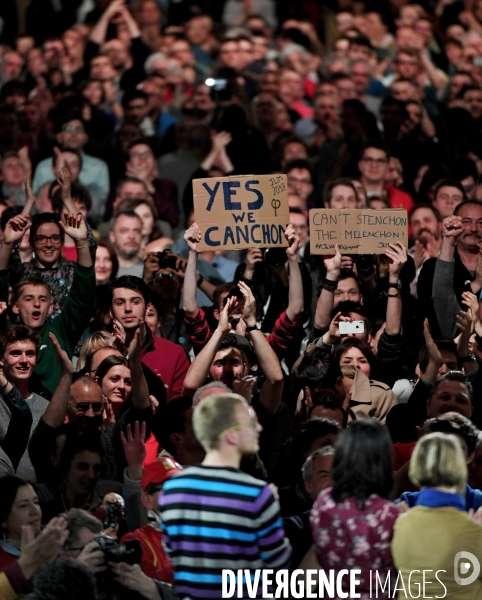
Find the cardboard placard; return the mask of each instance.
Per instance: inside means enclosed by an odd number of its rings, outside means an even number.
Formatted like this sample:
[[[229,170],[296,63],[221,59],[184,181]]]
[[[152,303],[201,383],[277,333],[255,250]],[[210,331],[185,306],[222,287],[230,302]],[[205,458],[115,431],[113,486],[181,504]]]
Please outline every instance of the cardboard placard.
[[[288,247],[284,232],[289,222],[289,212],[286,175],[275,175],[255,175],[200,179],[193,180],[193,190],[195,219],[201,230],[203,240],[197,244],[198,251],[230,249],[244,249],[254,247],[266,248],[271,247]]]
[[[382,209],[378,210],[366,209],[313,209],[309,211],[310,233],[310,249],[312,254],[324,254],[333,255],[335,246],[338,242],[341,253],[352,254],[383,254],[389,244],[399,242],[408,247],[408,222],[407,211],[403,209]]]

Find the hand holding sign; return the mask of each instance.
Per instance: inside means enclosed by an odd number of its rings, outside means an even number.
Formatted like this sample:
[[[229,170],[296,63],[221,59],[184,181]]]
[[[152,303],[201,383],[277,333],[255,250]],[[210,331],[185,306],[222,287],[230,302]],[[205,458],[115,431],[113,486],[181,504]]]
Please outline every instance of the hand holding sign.
[[[193,223],[184,233],[184,239],[190,251],[197,252],[197,243],[201,241],[201,232],[197,223]]]
[[[289,246],[286,251],[288,258],[291,259],[296,258],[299,247],[300,239],[293,226],[294,225],[289,224],[285,232],[285,236],[288,242]]]

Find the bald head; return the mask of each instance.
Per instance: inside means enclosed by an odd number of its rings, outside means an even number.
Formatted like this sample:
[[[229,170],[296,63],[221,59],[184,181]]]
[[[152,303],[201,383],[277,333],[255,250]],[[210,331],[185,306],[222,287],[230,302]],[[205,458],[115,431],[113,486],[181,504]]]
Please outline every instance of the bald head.
[[[92,378],[86,377],[81,377],[71,385],[69,401],[67,412],[69,423],[84,428],[96,429],[102,424],[103,402],[103,397],[102,392],[99,386]]]
[[[86,367],[88,368],[88,376],[94,378],[97,370],[102,361],[109,356],[123,356],[121,352],[117,349],[112,346],[106,346],[96,350],[90,354],[86,363]]]

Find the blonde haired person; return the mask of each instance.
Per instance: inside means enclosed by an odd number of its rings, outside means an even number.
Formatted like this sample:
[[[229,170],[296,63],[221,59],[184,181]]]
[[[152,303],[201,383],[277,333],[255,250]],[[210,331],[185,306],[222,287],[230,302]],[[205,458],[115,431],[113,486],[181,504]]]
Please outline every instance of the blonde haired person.
[[[392,543],[392,556],[408,593],[418,595],[423,585],[425,597],[441,597],[459,600],[468,599],[473,600],[482,599],[482,580],[480,570],[482,559],[482,526],[479,522],[480,517],[478,513],[473,517],[465,512],[464,490],[467,478],[467,467],[460,441],[455,435],[438,433],[429,434],[420,439],[416,446],[410,461],[409,476],[413,483],[422,488],[414,508],[399,517],[395,525]]]
[[[194,598],[208,597],[212,599],[224,597],[221,585],[222,569],[231,569],[234,563],[238,569],[287,569],[291,552],[290,544],[285,537],[277,499],[267,483],[243,473],[239,468],[242,456],[259,451],[258,438],[262,428],[257,421],[254,411],[240,395],[228,393],[219,393],[202,398],[193,411],[193,429],[198,440],[207,452],[201,465],[189,467],[164,483],[163,490],[159,500],[164,541],[169,551],[170,559],[174,567],[175,588],[180,597],[188,596]],[[185,541],[186,522],[189,529],[190,548],[186,550]],[[240,543],[240,531],[244,541]]]
[[[106,331],[97,331],[88,336],[82,346],[79,355],[76,366],[76,371],[80,371],[85,367],[87,358],[89,355],[100,349],[110,345],[112,334]]]

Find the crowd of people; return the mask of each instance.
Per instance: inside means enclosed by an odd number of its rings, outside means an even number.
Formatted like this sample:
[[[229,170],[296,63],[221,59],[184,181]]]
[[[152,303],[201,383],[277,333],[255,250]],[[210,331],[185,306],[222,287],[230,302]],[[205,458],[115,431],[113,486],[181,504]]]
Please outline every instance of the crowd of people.
[[[31,600],[194,600],[222,598],[222,570],[297,570],[299,586],[312,568],[341,575],[334,598],[354,594],[343,569],[359,570],[359,598],[373,598],[373,574],[389,585],[377,590],[378,598],[394,598],[393,586],[429,597],[482,599],[480,565],[458,569],[457,556],[482,561],[482,271],[482,7],[481,1],[331,0],[325,3],[303,0],[0,0],[0,600],[12,600],[28,593]],[[194,217],[193,179],[250,175],[286,174],[289,213],[284,249],[199,251],[203,231]],[[309,209],[406,209],[410,244],[390,243],[382,254],[313,254],[310,249]]]

